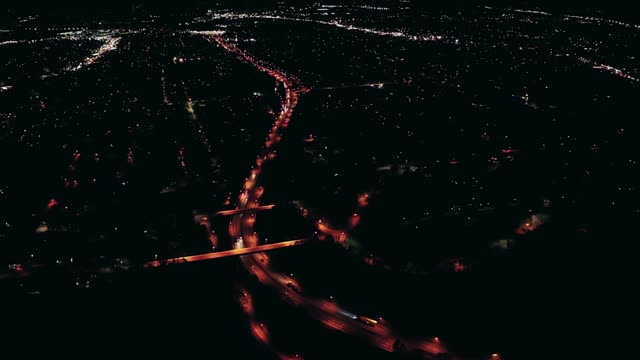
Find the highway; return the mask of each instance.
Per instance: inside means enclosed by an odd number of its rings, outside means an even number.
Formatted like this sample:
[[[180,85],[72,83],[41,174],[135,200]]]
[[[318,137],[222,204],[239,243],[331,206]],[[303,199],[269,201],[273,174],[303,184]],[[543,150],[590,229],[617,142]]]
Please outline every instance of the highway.
[[[291,276],[274,271],[270,268],[268,255],[262,252],[239,257],[246,269],[255,275],[260,282],[266,285],[278,288],[283,299],[293,305],[306,309],[311,316],[329,328],[366,339],[373,345],[390,352],[394,351],[394,344],[398,341],[402,343],[410,350],[420,350],[428,357],[447,351],[436,338],[413,340],[399,339],[395,331],[387,322],[380,319],[363,320],[363,316],[354,314],[340,307],[336,302],[326,299],[316,299],[305,295],[301,284]],[[300,94],[309,91],[279,70],[270,68],[232,44],[228,43],[221,37],[215,35],[214,40],[227,51],[236,55],[239,60],[249,63],[276,79],[285,88],[285,97],[282,101],[281,111],[276,118],[261,153],[257,158],[255,166],[251,170],[251,175],[245,182],[238,198],[238,210],[259,208],[259,200],[265,190],[258,184],[263,165],[276,157],[276,152],[273,148],[282,138],[281,132],[288,126]],[[255,213],[246,214],[239,211],[229,222],[229,234],[232,239],[242,239],[243,245],[249,248],[260,246],[259,236],[254,229]],[[264,335],[259,331],[255,331],[256,337],[263,339]]]
[[[167,259],[160,261],[152,261],[144,264],[144,268],[155,267],[172,264],[194,262],[217,259],[227,257],[243,255],[274,250],[289,247],[302,245],[306,243],[309,239],[297,239],[299,240],[294,240],[252,247],[248,248],[242,247],[231,250],[194,255]]]

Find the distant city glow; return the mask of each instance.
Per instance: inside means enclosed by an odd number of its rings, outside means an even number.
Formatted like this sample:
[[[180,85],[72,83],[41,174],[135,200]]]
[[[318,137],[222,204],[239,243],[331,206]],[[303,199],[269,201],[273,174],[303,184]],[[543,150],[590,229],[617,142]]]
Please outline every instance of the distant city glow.
[[[347,30],[367,33],[380,36],[387,36],[403,38],[414,41],[435,41],[442,40],[442,35],[418,35],[408,34],[401,31],[386,31],[362,27],[341,23],[336,20],[330,21],[315,20],[311,19],[289,17],[276,15],[246,14],[222,13],[213,15],[213,19],[258,19],[279,20],[301,22],[313,23],[336,27]]]

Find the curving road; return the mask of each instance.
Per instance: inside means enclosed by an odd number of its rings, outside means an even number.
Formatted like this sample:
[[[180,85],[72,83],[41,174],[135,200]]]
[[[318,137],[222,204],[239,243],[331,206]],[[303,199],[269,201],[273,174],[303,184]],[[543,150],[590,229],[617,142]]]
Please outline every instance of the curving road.
[[[366,318],[351,313],[330,300],[312,298],[305,295],[300,284],[290,276],[273,271],[269,265],[269,256],[263,253],[243,256],[240,258],[245,268],[256,276],[263,284],[279,288],[283,298],[291,304],[305,308],[312,316],[330,328],[369,340],[371,344],[387,351],[394,351],[394,344],[398,341],[402,342],[407,348],[422,351],[429,356],[447,351],[437,338],[413,341],[398,338],[395,331],[386,321]],[[249,63],[276,79],[285,88],[285,97],[282,101],[282,108],[267,137],[264,147],[243,187],[238,200],[238,209],[242,210],[260,207],[259,201],[264,189],[257,185],[264,163],[275,158],[277,152],[272,149],[282,138],[280,132],[288,126],[301,93],[308,91],[296,81],[280,71],[265,65],[234,45],[226,42],[223,38],[217,36],[212,38],[226,50],[236,55],[239,60]],[[255,213],[246,214],[241,211],[230,220],[229,233],[232,239],[242,238],[245,247],[255,247],[260,245],[258,234],[254,231]]]

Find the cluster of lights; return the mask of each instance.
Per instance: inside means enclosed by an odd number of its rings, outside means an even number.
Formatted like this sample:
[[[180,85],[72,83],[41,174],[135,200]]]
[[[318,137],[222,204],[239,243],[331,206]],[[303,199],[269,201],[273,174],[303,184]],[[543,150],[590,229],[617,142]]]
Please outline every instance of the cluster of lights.
[[[596,69],[600,69],[609,71],[615,75],[634,81],[639,81],[639,79],[632,76],[623,72],[622,70],[616,68],[605,64],[600,64],[602,65],[594,65],[593,68]]]
[[[375,10],[386,11],[390,9],[386,7],[380,7],[365,5],[353,5],[349,6],[341,5],[322,5],[321,9],[324,8],[359,8],[369,10]]]
[[[534,14],[547,16],[551,16],[552,14],[547,12],[534,10],[518,9],[497,9],[493,7],[489,6],[484,6],[485,9],[492,10],[505,10],[522,13]]]
[[[566,20],[567,19],[579,19],[585,21],[600,23],[602,22],[625,27],[630,28],[640,29],[640,25],[627,23],[621,21],[610,19],[601,18],[595,17],[584,16],[570,15],[565,15]]]
[[[372,29],[343,24],[336,21],[305,20],[325,25],[333,26],[344,29],[348,30],[357,31],[383,36],[403,37],[411,40],[418,41],[432,41],[441,40],[443,36],[437,35],[412,35],[404,33],[400,31],[391,32]]]
[[[0,46],[5,45],[13,44],[17,44],[25,41],[7,40],[9,41],[4,41],[0,42]]]
[[[95,52],[86,58],[79,64],[75,66],[71,66],[66,68],[67,71],[76,71],[81,69],[82,67],[90,65],[94,63],[101,57],[108,52],[116,49],[118,44],[122,38],[118,37],[107,37],[105,43]]]
[[[625,27],[630,28],[640,29],[640,25],[636,24],[632,24],[624,22],[618,20],[608,19],[596,17],[587,16],[571,15],[561,15],[567,20],[576,19],[584,21],[599,23],[607,23],[621,26]],[[496,8],[489,6],[484,6],[485,9],[492,10],[508,11],[547,16],[551,16],[554,14],[547,12],[534,10],[520,9],[515,9],[511,8],[507,9],[502,9]]]
[[[222,35],[226,32],[225,31],[221,30],[216,30],[202,31],[198,31],[192,30],[188,33],[195,35],[199,35],[218,36]]]
[[[328,21],[308,19],[275,15],[243,14],[224,13],[222,14],[214,14],[213,19],[259,19],[278,20],[302,22],[313,23],[337,27],[342,29],[367,33],[382,36],[402,37],[414,41],[437,41],[442,39],[442,36],[438,35],[415,35],[409,34],[399,31],[385,31],[345,24],[335,21]]]

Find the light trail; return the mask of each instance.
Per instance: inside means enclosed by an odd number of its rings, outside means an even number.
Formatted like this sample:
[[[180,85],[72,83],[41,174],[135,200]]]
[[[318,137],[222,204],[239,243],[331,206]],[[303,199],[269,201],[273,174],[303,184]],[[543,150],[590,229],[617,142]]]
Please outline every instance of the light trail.
[[[308,239],[297,239],[299,240],[294,240],[258,246],[248,247],[244,247],[231,250],[196,255],[172,258],[161,261],[153,261],[145,263],[142,267],[146,268],[159,267],[163,265],[167,265],[196,262],[216,259],[233,256],[237,256],[262,252],[303,245],[309,241]]]
[[[592,22],[599,23],[601,22],[621,26],[628,28],[640,29],[640,25],[628,23],[616,20],[603,18],[586,16],[572,15],[563,15],[567,19],[577,19]]]
[[[270,210],[272,209],[276,206],[272,204],[270,205],[266,205],[258,206],[242,209],[226,210],[217,212],[216,215],[220,215],[224,216],[235,215],[242,213],[254,211],[261,211]]]
[[[9,41],[4,41],[0,42],[0,46],[4,45],[8,45],[15,44],[23,43],[26,41],[22,40],[19,41],[15,40],[7,40]]]
[[[509,11],[514,12],[531,14],[547,16],[552,16],[553,14],[551,13],[542,11],[525,9],[502,8],[497,8],[489,6],[484,6],[484,8],[490,10]]]
[[[636,24],[627,23],[622,21],[597,17],[588,16],[574,15],[559,14],[558,16],[562,17],[566,20],[576,20],[574,19],[596,23],[604,23],[621,26],[627,28],[640,29],[640,25]],[[484,6],[484,8],[488,10],[501,11],[513,12],[530,14],[537,15],[548,16],[552,16],[555,14],[549,12],[534,10],[527,9],[501,8],[497,8],[489,6]]]
[[[165,70],[164,65],[161,70],[161,76],[160,78],[161,82],[161,86],[163,98],[163,103],[166,105],[171,105],[171,103],[169,100],[167,93]]]
[[[577,58],[581,62],[592,66],[593,69],[599,70],[603,70],[607,71],[616,76],[629,80],[636,82],[640,81],[640,79],[626,73],[622,70],[609,65],[603,64],[599,64],[591,60],[587,59],[583,57]]]

